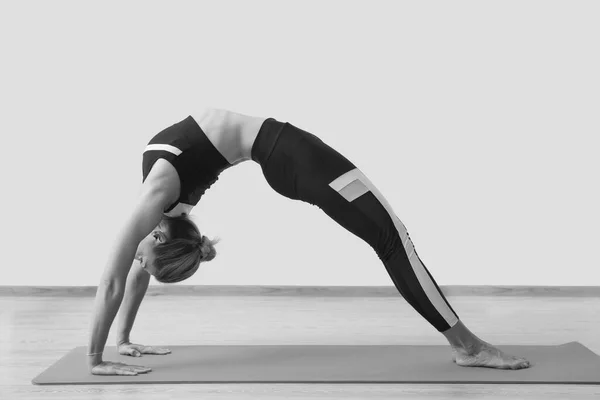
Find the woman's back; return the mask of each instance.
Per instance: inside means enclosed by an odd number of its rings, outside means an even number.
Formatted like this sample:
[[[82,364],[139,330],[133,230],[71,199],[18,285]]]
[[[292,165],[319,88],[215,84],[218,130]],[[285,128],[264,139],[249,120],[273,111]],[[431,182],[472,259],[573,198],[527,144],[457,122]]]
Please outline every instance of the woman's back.
[[[165,186],[165,178],[178,187],[179,196],[174,198],[174,202],[164,210],[165,215],[173,216],[190,213],[191,209],[196,205],[207,189],[216,182],[221,172],[243,161],[251,160],[251,149],[265,118],[248,116],[226,110],[207,108],[189,116],[183,120],[164,129],[151,138],[143,154],[142,169],[142,181],[148,186]]]
[[[196,113],[191,114],[198,124],[215,147],[232,166],[244,161],[251,160],[251,149],[262,124],[266,118],[250,116],[221,109],[208,108]]]

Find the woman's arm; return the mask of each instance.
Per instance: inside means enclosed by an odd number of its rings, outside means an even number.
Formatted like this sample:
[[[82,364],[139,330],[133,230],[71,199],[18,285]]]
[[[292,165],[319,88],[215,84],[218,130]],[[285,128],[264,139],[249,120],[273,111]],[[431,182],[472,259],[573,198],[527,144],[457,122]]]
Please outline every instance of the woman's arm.
[[[126,343],[130,341],[130,333],[134,323],[139,308],[147,290],[151,276],[150,274],[140,267],[139,263],[134,263],[128,276],[126,286],[124,297],[122,304],[121,311],[118,315],[117,340],[117,347],[122,343]]]
[[[91,333],[88,348],[88,353],[98,353],[103,351],[110,328],[124,296],[126,280],[138,246],[142,239],[148,235],[161,221],[165,204],[169,203],[166,191],[158,189],[145,189],[142,193],[130,216],[126,221],[116,238],[114,249],[110,256],[96,294],[93,319],[91,325]],[[101,353],[93,356],[88,356],[88,364],[90,368],[103,362]]]

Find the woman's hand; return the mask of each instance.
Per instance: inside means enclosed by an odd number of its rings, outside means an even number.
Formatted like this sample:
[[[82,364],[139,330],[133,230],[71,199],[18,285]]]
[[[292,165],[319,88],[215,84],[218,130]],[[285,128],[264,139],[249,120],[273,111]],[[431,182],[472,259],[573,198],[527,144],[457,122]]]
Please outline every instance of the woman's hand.
[[[147,346],[126,342],[118,345],[118,351],[120,355],[127,355],[135,357],[139,357],[143,354],[165,355],[171,353],[170,349],[157,347]]]
[[[147,373],[153,370],[151,368],[135,365],[128,365],[124,363],[118,362],[104,361],[90,369],[90,372],[94,375],[137,375],[143,373]]]

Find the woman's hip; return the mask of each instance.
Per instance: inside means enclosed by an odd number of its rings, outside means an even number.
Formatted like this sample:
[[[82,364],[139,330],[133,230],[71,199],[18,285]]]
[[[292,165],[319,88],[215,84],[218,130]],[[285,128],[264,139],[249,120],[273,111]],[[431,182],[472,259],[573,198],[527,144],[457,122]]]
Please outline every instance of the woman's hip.
[[[339,224],[371,245],[383,259],[387,257],[395,250],[402,247],[399,234],[402,224],[395,215],[391,207],[374,185],[351,161],[314,135],[290,124],[285,124],[279,132],[278,138],[267,162],[262,165],[265,178],[271,187],[280,194],[291,199],[303,201],[318,207]]]
[[[325,143],[318,137],[289,123],[283,123],[273,119],[268,119],[261,129],[252,150],[252,158],[261,165],[265,177],[271,187],[279,193],[290,198],[314,203],[314,193],[315,188],[325,185],[345,173],[355,168],[354,164],[341,154]]]

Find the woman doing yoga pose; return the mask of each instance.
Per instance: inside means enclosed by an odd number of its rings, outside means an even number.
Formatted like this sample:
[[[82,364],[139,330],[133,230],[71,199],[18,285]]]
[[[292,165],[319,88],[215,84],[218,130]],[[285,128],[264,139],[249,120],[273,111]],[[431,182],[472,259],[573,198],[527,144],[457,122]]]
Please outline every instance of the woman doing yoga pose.
[[[151,274],[158,282],[173,283],[187,279],[195,273],[201,262],[213,259],[216,254],[213,241],[202,235],[197,227],[189,218],[189,213],[222,171],[241,162],[251,160],[259,164],[269,185],[283,196],[315,205],[340,225],[363,240],[373,248],[403,298],[438,331],[446,337],[452,349],[454,363],[461,366],[513,369],[529,368],[530,364],[526,359],[509,355],[477,337],[461,322],[418,255],[406,229],[382,194],[354,164],[316,136],[289,123],[270,118],[249,116],[226,110],[209,109],[188,117],[156,134],[149,142],[143,154],[143,181],[141,195],[119,234],[97,292],[88,350],[88,365],[92,374],[107,375],[132,375],[149,372],[150,368],[102,360],[102,354],[110,327],[123,298],[128,274],[133,265],[134,281],[147,286]],[[137,356],[144,354],[167,354],[168,350],[129,343],[128,332],[123,332],[119,342],[119,354]],[[125,314],[130,329],[139,302]]]

